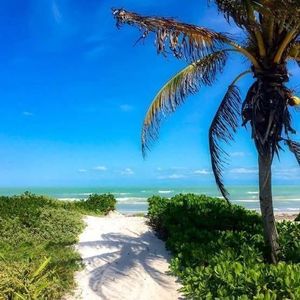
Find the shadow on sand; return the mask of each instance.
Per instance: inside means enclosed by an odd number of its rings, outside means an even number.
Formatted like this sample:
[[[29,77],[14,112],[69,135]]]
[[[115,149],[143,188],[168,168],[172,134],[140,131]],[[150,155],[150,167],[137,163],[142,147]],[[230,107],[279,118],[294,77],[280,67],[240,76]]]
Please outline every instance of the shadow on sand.
[[[144,280],[141,276],[147,277],[148,274],[157,284],[167,289],[170,288],[170,282],[166,273],[159,270],[155,266],[154,261],[169,261],[170,256],[164,246],[164,243],[160,240],[150,231],[140,234],[130,231],[130,235],[122,235],[113,233],[109,234],[103,234],[100,241],[83,242],[79,244],[82,247],[92,247],[100,249],[104,247],[111,250],[111,252],[89,257],[84,260],[85,264],[96,266],[90,273],[89,287],[102,299],[110,299],[103,290],[103,286],[113,284],[116,282],[123,282],[124,277],[128,277],[127,283],[131,283],[129,287],[124,286],[124,290],[134,288],[134,285]]]

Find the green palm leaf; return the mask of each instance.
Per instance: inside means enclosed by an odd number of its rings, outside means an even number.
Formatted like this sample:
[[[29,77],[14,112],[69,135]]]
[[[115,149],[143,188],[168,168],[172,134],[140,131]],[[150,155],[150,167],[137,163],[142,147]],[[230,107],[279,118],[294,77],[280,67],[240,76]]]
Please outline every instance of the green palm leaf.
[[[250,71],[245,71],[238,76],[231,84],[228,89],[222,101],[214,118],[210,127],[209,134],[209,142],[212,168],[215,179],[218,186],[224,198],[228,201],[229,194],[226,189],[223,182],[222,173],[224,166],[225,161],[223,157],[227,157],[227,153],[221,148],[220,141],[227,143],[233,140],[233,134],[235,133],[238,126],[238,120],[240,116],[241,112],[241,105],[242,101],[240,95],[239,88],[235,85],[238,80],[245,75],[252,72]]]
[[[238,125],[238,118],[240,114],[241,99],[240,95],[239,90],[236,85],[230,85],[212,122],[209,133],[209,140],[211,159],[212,168],[216,182],[224,198],[228,201],[229,194],[226,189],[223,182],[222,173],[224,166],[224,161],[223,156],[228,154],[220,147],[219,140],[227,143],[231,140],[233,140],[233,133],[235,133]]]
[[[297,161],[300,166],[300,143],[298,143],[289,139],[286,139],[285,141],[288,146],[290,151],[294,154]]]
[[[191,94],[196,93],[201,85],[211,85],[213,82],[217,73],[222,71],[227,59],[227,55],[226,51],[218,51],[207,56],[196,62],[189,65],[178,73],[164,85],[162,89],[158,92],[149,108],[144,120],[142,131],[142,151],[144,156],[152,141],[158,138],[158,131],[162,118],[175,111],[178,106],[183,103],[186,97]]]
[[[251,21],[249,18],[249,6],[256,12],[255,15],[257,20],[259,21],[263,18],[268,19],[274,16],[274,20],[278,27],[288,30],[298,25],[300,16],[299,1],[297,0],[238,0],[234,1],[230,0],[210,0],[216,3],[219,11],[223,13],[225,17],[228,21],[232,18],[237,25],[248,29],[251,28]]]
[[[232,18],[238,27],[247,27],[250,25],[249,22],[247,10],[247,1],[239,0],[235,1],[227,0],[214,0],[217,6],[219,11],[224,14],[224,16],[228,22]]]

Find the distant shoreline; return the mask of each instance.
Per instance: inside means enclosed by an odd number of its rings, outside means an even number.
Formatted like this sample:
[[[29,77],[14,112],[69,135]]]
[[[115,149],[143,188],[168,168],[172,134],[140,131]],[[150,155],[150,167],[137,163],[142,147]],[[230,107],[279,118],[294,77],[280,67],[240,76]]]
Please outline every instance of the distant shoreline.
[[[181,187],[175,182],[171,185],[153,185],[149,187],[142,186],[130,187],[132,186],[120,187],[90,187],[92,186],[81,187],[75,186],[71,187],[46,187],[32,188],[28,187],[18,188],[0,188],[0,195],[4,195],[9,196],[21,194],[27,190],[38,195],[44,195],[56,199],[64,201],[76,201],[80,199],[86,199],[90,195],[94,193],[101,194],[109,193],[114,195],[117,201],[117,210],[122,213],[126,214],[145,213],[148,208],[148,204],[147,200],[154,195],[157,196],[169,198],[181,193],[185,194],[190,193],[197,195],[206,195],[212,197],[221,197],[215,186],[198,185],[193,187]],[[299,186],[291,185],[287,186],[275,185],[273,189],[274,211],[278,214],[296,214],[300,212],[300,190]],[[233,204],[237,204],[251,210],[259,211],[258,188],[256,185],[235,185],[237,186],[228,185],[231,200]]]
[[[292,212],[275,212],[275,218],[277,221],[281,221],[285,220],[290,221],[294,221],[299,214],[300,213],[300,209],[298,213]]]

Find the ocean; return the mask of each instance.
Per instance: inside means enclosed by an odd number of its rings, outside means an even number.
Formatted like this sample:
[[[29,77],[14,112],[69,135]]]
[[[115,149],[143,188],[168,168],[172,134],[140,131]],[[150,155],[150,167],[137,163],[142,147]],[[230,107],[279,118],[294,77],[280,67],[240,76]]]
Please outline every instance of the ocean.
[[[118,188],[104,187],[75,187],[19,188],[0,188],[0,195],[14,195],[23,193],[25,191],[29,191],[33,193],[53,197],[63,201],[68,200],[75,201],[81,199],[86,199],[90,194],[97,193],[113,193],[117,200],[117,210],[122,213],[138,213],[147,211],[147,199],[153,195],[157,195],[168,198],[180,193],[187,193],[204,194],[210,196],[221,197],[216,187],[200,187],[187,187],[183,188],[167,187],[163,188],[159,187],[122,187]],[[280,212],[300,212],[300,186],[273,186],[274,210]],[[230,198],[233,203],[241,205],[249,209],[259,210],[258,191],[258,187],[254,186],[229,186]]]

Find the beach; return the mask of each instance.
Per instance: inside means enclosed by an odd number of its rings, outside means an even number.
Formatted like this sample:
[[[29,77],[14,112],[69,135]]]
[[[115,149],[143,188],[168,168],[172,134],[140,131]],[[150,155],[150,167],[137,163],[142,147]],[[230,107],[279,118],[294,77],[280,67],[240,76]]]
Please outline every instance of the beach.
[[[143,299],[144,300],[167,300],[180,299],[180,294],[177,290],[180,288],[180,284],[176,281],[176,278],[167,274],[170,256],[166,249],[163,241],[159,240],[148,226],[144,217],[132,217],[126,216],[112,211],[107,217],[95,217],[89,216],[85,217],[86,228],[80,236],[79,242],[76,247],[82,258],[84,265],[84,269],[76,273],[75,277],[77,285],[74,295],[64,298],[67,300],[84,299],[137,300]]]
[[[170,300],[183,298],[178,291],[182,284],[186,294],[187,280],[203,282],[205,288],[210,284],[204,273],[200,273],[196,266],[205,266],[205,271],[215,276],[214,269],[207,265],[208,258],[212,266],[216,261],[219,267],[223,265],[225,259],[228,265],[229,275],[234,271],[230,266],[237,263],[235,257],[246,247],[262,261],[260,268],[263,277],[268,264],[264,264],[260,244],[252,243],[252,237],[259,241],[262,237],[262,230],[257,227],[261,222],[257,215],[236,206],[230,206],[220,199],[191,195],[179,195],[171,200],[163,198],[156,198],[149,202],[149,210],[146,217],[141,214],[122,214],[116,210],[116,200],[113,195],[92,195],[85,201],[64,201],[26,193],[20,196],[8,197],[2,196],[0,200],[2,226],[1,231],[0,245],[4,245],[1,263],[1,273],[0,297],[9,298],[16,293],[29,297],[33,293],[40,293],[40,299],[62,299],[67,300],[84,299],[123,299]],[[298,251],[299,223],[278,223],[278,230],[283,238],[283,249],[285,257],[296,260]],[[293,212],[276,212],[277,221],[293,220],[297,215]],[[241,265],[246,271],[252,268],[251,256],[246,253],[245,265]],[[233,254],[233,260],[223,256],[221,248]],[[164,241],[158,238],[154,229],[164,235]],[[166,242],[172,254],[172,265],[170,265],[171,254],[166,249]],[[300,273],[295,269],[294,273],[289,272],[287,276]],[[167,205],[165,209],[161,210],[163,202]],[[231,234],[234,227],[237,234]],[[295,283],[295,288],[299,287],[299,283]],[[170,276],[169,270],[176,277]],[[196,275],[191,277],[190,272]],[[242,246],[236,249],[236,245]]]
[[[164,299],[168,300],[183,299],[178,290],[181,287],[176,278],[167,274],[169,266],[170,255],[166,249],[165,244],[162,240],[158,239],[152,229],[148,227],[146,218],[136,216],[124,215],[117,212],[111,212],[107,217],[100,217],[86,216],[84,219],[86,226],[84,231],[80,236],[76,248],[83,260],[84,265],[84,269],[76,273],[75,278],[77,287],[73,295],[66,296],[65,300],[88,299],[141,300],[159,300]],[[298,214],[292,213],[276,213],[276,218],[278,221],[287,220],[294,220]]]
[[[294,221],[297,217],[299,214],[291,212],[279,212],[275,213],[275,219],[278,221]]]

